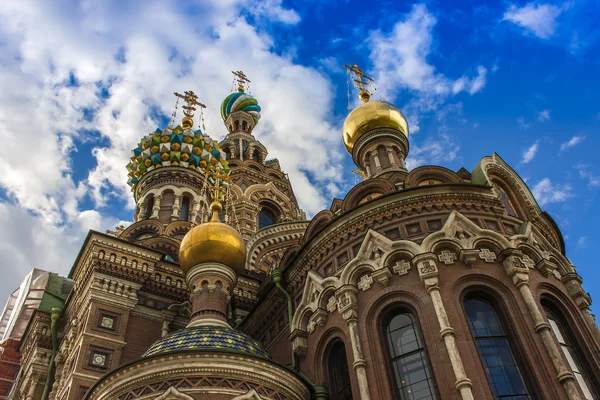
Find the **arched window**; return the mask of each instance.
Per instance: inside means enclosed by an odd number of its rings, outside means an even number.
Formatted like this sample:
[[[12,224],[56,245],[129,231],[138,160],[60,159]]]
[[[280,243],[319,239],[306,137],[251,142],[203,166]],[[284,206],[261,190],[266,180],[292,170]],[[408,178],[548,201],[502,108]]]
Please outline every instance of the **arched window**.
[[[468,299],[464,303],[465,309],[471,331],[476,343],[479,354],[487,375],[493,393],[496,399],[527,400],[531,399],[516,361],[509,342],[509,338],[502,326],[495,309],[487,300],[477,297]]]
[[[234,120],[235,131],[238,131],[239,129],[239,122],[237,119],[235,122]]]
[[[242,130],[246,131],[247,129],[247,123],[248,122],[244,121],[242,123]]]
[[[127,261],[127,258],[125,257],[121,257],[120,264],[122,265],[126,265]]]
[[[586,400],[597,400],[600,398],[590,380],[588,372],[581,361],[582,350],[572,338],[572,332],[568,329],[568,325],[563,323],[563,319],[549,307],[544,304],[544,309],[549,323],[554,334],[561,347],[569,366],[581,388]]]
[[[351,400],[352,396],[351,383],[345,345],[341,340],[337,340],[330,345],[329,349],[326,353],[328,386],[331,400]]]
[[[105,252],[102,250],[100,250],[98,254],[98,258],[103,259],[105,256]]]
[[[139,263],[135,260],[132,260],[131,266],[133,267],[131,268],[137,268],[138,264]]]
[[[152,194],[147,197],[145,202],[146,204],[145,215],[145,219],[149,219],[152,215],[152,211],[154,206],[154,197]]]
[[[116,256],[113,252],[111,255],[110,253],[109,260],[111,262],[115,262],[116,258]]]
[[[180,217],[179,219],[183,221],[187,221],[189,217],[190,205],[190,199],[188,196],[184,196],[182,199],[181,207],[180,212]]]
[[[259,151],[257,150],[255,150],[252,155],[252,158],[253,160],[258,162],[259,160]]]
[[[394,378],[395,378],[396,398],[403,399],[435,400],[437,397],[435,393],[435,384],[433,380],[424,346],[419,334],[416,321],[412,313],[403,311],[392,316],[385,325],[385,330]]]
[[[267,227],[276,223],[277,221],[277,217],[275,213],[270,209],[266,207],[263,207],[259,213],[258,218],[259,229],[261,229]]]

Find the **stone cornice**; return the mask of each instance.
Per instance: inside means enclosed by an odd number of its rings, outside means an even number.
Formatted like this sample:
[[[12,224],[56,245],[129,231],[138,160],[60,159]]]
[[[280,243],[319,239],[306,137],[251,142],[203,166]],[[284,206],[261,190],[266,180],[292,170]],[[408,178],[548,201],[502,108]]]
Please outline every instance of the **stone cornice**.
[[[335,243],[339,242],[368,225],[374,221],[404,213],[408,213],[412,216],[425,212],[429,212],[431,207],[440,206],[449,206],[455,208],[466,206],[475,209],[491,209],[503,207],[501,203],[490,191],[488,187],[476,185],[450,184],[414,188],[390,194],[379,198],[347,212],[338,218],[333,220],[321,231],[306,243],[295,258],[293,263],[287,272],[290,282],[294,281],[294,286],[298,285],[297,277],[303,275],[314,263],[318,258],[326,253]],[[447,190],[451,187],[452,191]]]

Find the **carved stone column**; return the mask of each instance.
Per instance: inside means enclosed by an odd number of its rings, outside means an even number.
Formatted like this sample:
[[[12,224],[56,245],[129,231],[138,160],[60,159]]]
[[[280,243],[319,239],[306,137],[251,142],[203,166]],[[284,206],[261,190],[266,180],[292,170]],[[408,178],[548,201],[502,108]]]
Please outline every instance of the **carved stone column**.
[[[159,218],[158,213],[159,215],[160,205],[162,197],[161,195],[157,195],[156,197],[155,195],[154,204],[152,210],[152,214],[150,218],[151,219],[157,219]]]
[[[531,316],[535,325],[535,331],[541,338],[549,354],[557,372],[557,379],[563,386],[570,400],[581,400],[579,389],[573,374],[567,367],[563,361],[562,353],[558,346],[553,334],[550,326],[542,314],[533,295],[529,286],[529,269],[523,259],[523,254],[520,250],[512,249],[508,249],[499,254],[507,273],[519,290]]]
[[[335,294],[337,298],[338,310],[346,321],[348,328],[348,332],[351,342],[354,360],[353,367],[356,373],[358,382],[361,400],[370,400],[369,388],[366,371],[366,362],[364,359],[358,331],[357,320],[357,299],[356,294],[358,290],[355,286],[346,285],[338,289]]]
[[[193,201],[192,204],[192,209],[190,215],[190,219],[189,221],[194,225],[199,211],[200,209],[200,202],[196,201]]]
[[[146,215],[146,208],[147,206],[145,202],[142,202],[140,205],[140,209],[138,214],[137,215],[137,219],[133,219],[138,222],[144,220]]]
[[[29,389],[26,396],[25,400],[34,400],[34,397],[37,386],[40,379],[40,375],[36,373],[33,373],[31,377],[29,384]]]
[[[450,325],[438,284],[438,271],[435,254],[431,253],[424,253],[416,256],[412,261],[417,267],[419,275],[427,290],[431,298],[440,327],[440,335],[445,344],[456,379],[455,386],[460,393],[462,400],[474,400],[471,381],[466,375],[461,357],[456,342],[454,330]]]
[[[387,146],[386,149],[387,153],[391,166],[395,167],[396,165],[395,158],[394,160],[393,148],[389,146]]]
[[[370,154],[371,154],[372,158],[374,161],[375,165],[375,169],[376,171],[381,169],[381,165],[378,154],[378,152],[375,148],[375,150],[372,150]]]
[[[574,300],[583,315],[585,320],[596,340],[600,343],[600,330],[595,319],[591,313],[589,308],[591,305],[591,298],[584,290],[581,284],[583,279],[575,272],[573,272],[563,276],[562,281],[566,286],[569,293]]]
[[[179,218],[181,206],[182,196],[175,193],[174,198],[174,202],[172,210],[171,221],[177,221]]]

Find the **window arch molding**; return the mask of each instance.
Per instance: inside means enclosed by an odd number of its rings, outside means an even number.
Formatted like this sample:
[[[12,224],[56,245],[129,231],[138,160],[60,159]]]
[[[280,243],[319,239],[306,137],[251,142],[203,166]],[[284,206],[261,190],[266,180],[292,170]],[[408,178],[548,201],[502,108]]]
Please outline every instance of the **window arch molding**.
[[[317,359],[321,362],[323,380],[328,388],[331,400],[347,400],[353,398],[352,386],[353,374],[353,369],[351,363],[351,349],[349,344],[338,335],[326,335],[330,336],[322,341],[324,344],[323,349],[318,353],[322,356]]]
[[[580,370],[580,374],[584,379],[595,399],[600,399],[600,378],[592,372],[597,370],[600,363],[597,356],[597,352],[592,350],[589,339],[593,340],[585,323],[580,316],[579,310],[566,304],[553,294],[544,293],[540,296],[541,312],[550,324],[552,332],[553,332],[560,348],[564,353],[565,347],[571,349],[571,353],[574,355],[571,360],[567,359],[567,355],[563,353],[563,360],[568,370],[573,371],[571,363],[575,362]],[[550,322],[551,317],[555,323]],[[559,333],[554,331],[558,329]]]
[[[352,385],[358,384],[355,381],[355,374],[352,367],[353,357],[350,339],[345,334],[344,330],[337,326],[331,326],[333,327],[328,327],[322,332],[317,333],[318,336],[312,335],[309,338],[309,346],[314,346],[314,365],[313,363],[315,380],[321,384],[328,385],[328,377],[327,358],[329,354],[330,344],[339,341],[343,342],[346,347],[346,352]]]
[[[260,229],[276,224],[280,222],[283,215],[283,211],[279,206],[274,203],[270,201],[263,200],[259,202],[259,211],[257,215],[257,221],[259,230]]]
[[[531,399],[546,398],[540,394],[539,386],[531,369],[531,365],[536,365],[531,359],[531,355],[517,338],[526,336],[520,334],[520,328],[525,327],[526,323],[523,315],[519,310],[522,309],[515,304],[510,304],[516,312],[511,312],[507,303],[495,287],[488,285],[476,285],[465,288],[459,297],[460,305],[465,323],[465,335],[472,344],[474,350],[473,354],[478,354],[478,362],[483,372],[483,377],[488,385],[486,392],[491,393],[494,399],[498,398],[494,394],[494,384],[487,373],[484,359],[481,357],[477,334],[472,331],[470,318],[467,306],[468,300],[478,300],[489,304],[494,311],[500,327],[504,333],[497,337],[506,339],[509,348],[529,397],[521,397]],[[507,291],[508,298],[514,297],[511,291]],[[473,276],[469,277],[473,281]]]
[[[441,399],[438,387],[436,383],[430,355],[417,311],[413,306],[405,302],[394,301],[386,306],[379,314],[377,320],[377,338],[379,342],[379,346],[385,358],[384,366],[386,379],[390,389],[389,393],[394,393],[394,399],[404,399],[399,387],[401,383],[397,381],[394,363],[405,361],[411,365],[410,369],[422,368],[421,372],[412,375],[420,377],[410,385],[404,385],[404,391],[413,386],[417,388],[417,384],[429,393],[430,397],[425,397],[433,400]],[[401,335],[406,338],[414,334],[416,342],[413,346],[404,340],[403,350],[392,349],[392,338]],[[410,377],[402,375],[401,379],[409,381]],[[421,376],[426,377],[426,381],[421,380]],[[409,321],[410,325],[404,324]],[[411,333],[411,326],[414,333]]]

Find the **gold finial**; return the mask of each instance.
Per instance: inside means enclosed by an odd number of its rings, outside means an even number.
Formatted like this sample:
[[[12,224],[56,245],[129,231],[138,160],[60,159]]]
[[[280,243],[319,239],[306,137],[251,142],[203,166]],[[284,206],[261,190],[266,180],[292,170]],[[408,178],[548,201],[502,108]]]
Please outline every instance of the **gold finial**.
[[[212,167],[205,168],[205,176],[208,183],[208,189],[212,202],[210,205],[210,209],[212,213],[211,222],[218,222],[219,218],[218,214],[222,211],[223,207],[222,201],[224,200],[225,192],[224,186],[229,184],[231,180],[229,175],[223,170]]]
[[[183,95],[176,92],[174,94],[179,98],[183,99],[186,105],[182,106],[183,112],[185,116],[182,120],[182,124],[183,128],[191,128],[193,125],[193,121],[194,111],[196,111],[196,105],[202,109],[207,107],[205,105],[197,101],[198,99],[197,95],[192,91],[185,91]]]
[[[374,80],[366,75],[363,69],[359,68],[357,64],[344,65],[344,63],[343,67],[347,70],[348,74],[353,73],[354,77],[353,79],[354,85],[359,92],[359,97],[364,103],[368,102],[372,94],[367,88],[374,83]]]
[[[242,71],[231,71],[234,76],[234,85],[237,84],[237,88],[238,92],[244,92],[248,89],[251,82]]]

